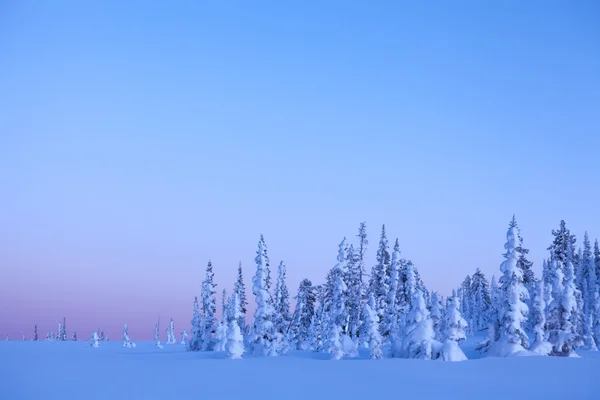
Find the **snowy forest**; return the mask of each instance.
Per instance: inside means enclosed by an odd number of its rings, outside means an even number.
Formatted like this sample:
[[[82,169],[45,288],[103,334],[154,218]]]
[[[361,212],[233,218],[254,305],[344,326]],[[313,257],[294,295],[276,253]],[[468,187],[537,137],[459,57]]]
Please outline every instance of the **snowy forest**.
[[[372,360],[385,357],[453,361],[467,360],[461,344],[469,334],[487,337],[476,348],[485,356],[539,355],[576,357],[579,348],[595,351],[600,343],[600,248],[597,240],[592,244],[586,232],[580,248],[563,220],[558,230],[551,231],[554,238],[543,263],[542,276],[535,276],[514,215],[507,229],[504,256],[497,279],[493,275],[490,281],[479,269],[459,282],[448,298],[428,289],[420,276],[417,266],[402,256],[398,239],[390,247],[384,224],[379,237],[375,264],[368,272],[365,263],[368,244],[366,223],[361,223],[354,244],[344,238],[338,245],[336,261],[325,277],[324,283],[316,285],[307,279],[302,280],[295,296],[295,308],[291,308],[291,296],[286,281],[286,265],[281,261],[273,274],[264,237],[260,235],[255,260],[256,267],[251,288],[256,307],[253,316],[247,315],[248,300],[240,262],[233,292],[229,297],[224,289],[220,295],[221,319],[217,318],[217,293],[212,262],[208,262],[200,296],[194,299],[190,334],[185,330],[177,341],[172,319],[166,330],[167,344],[181,343],[190,351],[221,351],[234,360],[245,355],[274,356],[296,350],[323,352],[335,360],[358,356],[359,348],[367,349]],[[66,323],[63,319],[56,336],[52,332],[46,335],[47,340],[67,340]],[[92,337],[92,346],[97,347],[108,338],[100,328]],[[124,325],[122,347],[135,347]],[[153,333],[157,348],[161,348],[159,320]],[[39,340],[36,326],[34,340]],[[78,340],[74,332],[72,340]]]

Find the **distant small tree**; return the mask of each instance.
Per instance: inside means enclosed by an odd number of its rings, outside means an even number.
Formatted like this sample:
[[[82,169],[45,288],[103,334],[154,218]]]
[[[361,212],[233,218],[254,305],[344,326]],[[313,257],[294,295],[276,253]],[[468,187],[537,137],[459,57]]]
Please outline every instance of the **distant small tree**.
[[[129,325],[125,324],[123,330],[122,347],[127,348],[135,348],[136,346],[130,339],[128,335],[128,326]]]
[[[78,339],[77,340],[77,335],[75,331],[74,330],[71,338],[72,341],[77,341]]]
[[[97,332],[93,332],[92,337],[92,341],[91,346],[95,348],[98,348],[99,346],[99,340],[100,342],[99,336]]]
[[[182,333],[181,331],[181,342],[179,342],[183,345],[187,345],[189,340],[189,338],[188,334],[186,330],[185,329]]]
[[[155,325],[154,336],[154,341],[156,342],[156,346],[157,348],[162,349],[163,347],[160,342],[160,333],[159,335],[160,329],[160,318]]]
[[[35,341],[39,341],[38,332],[37,323],[34,327],[34,338],[33,340]]]

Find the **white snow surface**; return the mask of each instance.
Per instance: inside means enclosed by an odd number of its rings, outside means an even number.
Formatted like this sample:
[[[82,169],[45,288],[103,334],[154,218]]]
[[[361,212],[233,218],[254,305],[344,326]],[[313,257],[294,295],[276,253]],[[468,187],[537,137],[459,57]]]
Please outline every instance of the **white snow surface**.
[[[32,342],[12,341],[0,342],[0,399],[87,399],[143,399],[196,398],[199,386],[204,399],[306,399],[371,399],[393,398],[444,399],[448,398],[481,399],[484,392],[486,400],[507,399],[598,399],[597,375],[600,368],[600,353],[580,351],[581,358],[535,356],[506,358],[489,357],[479,359],[475,347],[484,337],[470,337],[460,346],[470,360],[454,363],[426,360],[390,358],[370,361],[368,350],[360,349],[360,357],[331,361],[331,355],[306,351],[293,351],[279,357],[257,357],[244,355],[241,360],[229,360],[224,352],[187,352],[184,345],[167,346],[162,350],[156,349],[155,342],[138,342],[136,349],[123,349],[119,341],[105,342],[98,348],[92,348],[87,341],[73,342],[48,341]],[[568,385],[554,384],[540,385],[539,382],[572,382]],[[398,382],[393,385],[374,384],[374,382]],[[264,390],[266,378],[269,390]],[[497,384],[501,381],[511,384]]]

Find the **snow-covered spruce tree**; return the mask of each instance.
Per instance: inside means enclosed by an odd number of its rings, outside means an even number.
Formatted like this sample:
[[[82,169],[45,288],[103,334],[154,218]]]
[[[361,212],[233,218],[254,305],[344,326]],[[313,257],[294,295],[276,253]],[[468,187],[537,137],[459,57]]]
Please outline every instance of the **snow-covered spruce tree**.
[[[235,290],[231,297],[227,313],[226,324],[227,328],[226,333],[226,337],[225,350],[229,358],[233,359],[237,359],[241,358],[245,350],[244,347],[244,339],[238,324],[239,318],[242,313],[238,294]]]
[[[349,314],[348,326],[347,330],[349,335],[354,341],[354,347],[358,348],[359,331],[361,323],[361,305],[363,294],[363,285],[361,281],[362,275],[359,265],[359,261],[353,245],[350,245],[347,252],[346,256],[348,268],[348,276],[347,280],[348,292],[347,306]]]
[[[533,263],[526,258],[530,250],[524,247],[523,246],[523,239],[520,234],[520,231],[516,219],[514,214],[509,226],[517,229],[517,238],[518,238],[516,250],[518,254],[517,266],[521,269],[523,278],[523,283],[528,291],[530,300],[533,296],[533,292],[535,289],[535,277],[532,269]],[[529,306],[529,302],[525,302]]]
[[[37,342],[38,341],[39,341],[38,331],[37,327],[37,323],[34,327],[34,338],[33,340]]]
[[[439,293],[434,290],[431,295],[431,306],[430,315],[432,320],[432,324],[435,336],[434,337],[437,341],[442,341],[443,339],[442,329],[444,325],[444,308],[442,303],[443,299]]]
[[[58,336],[57,340],[62,341],[67,341],[66,322],[66,318],[63,317],[63,320],[61,324],[59,321],[59,327]]]
[[[267,289],[267,280],[268,276],[265,257],[264,241],[262,235],[259,241],[257,255],[255,259],[257,270],[253,280],[253,284],[252,291],[255,297],[256,305],[256,309],[254,315],[252,344],[254,348],[253,350],[256,355],[277,356],[280,343],[280,337],[276,331],[274,324],[275,315],[275,311],[271,297]]]
[[[238,320],[238,324],[243,333],[246,323],[246,315],[248,302],[247,302],[245,285],[243,279],[242,269],[242,265],[240,261],[238,268],[238,272],[237,279],[234,286],[234,291],[238,296],[240,307],[240,315]]]
[[[99,346],[99,342],[100,340],[99,336],[97,332],[93,332],[91,340],[91,347],[98,348]]]
[[[553,289],[553,300],[548,309],[548,319],[547,324],[549,332],[549,341],[553,347],[551,355],[560,356],[576,356],[575,350],[579,341],[579,337],[575,330],[576,307],[575,290],[573,266],[570,255],[567,255],[565,265],[565,274],[559,264],[558,257],[551,260],[551,268],[554,276]]]
[[[263,252],[263,258],[265,274],[266,275],[265,282],[265,289],[269,292],[270,292],[271,286],[271,280],[270,261],[267,252],[267,247],[263,234],[260,235],[260,240],[262,244]],[[269,296],[269,301],[273,301],[274,300],[270,297]]]
[[[181,339],[180,344],[185,345],[187,345],[189,341],[189,336],[187,330],[183,330],[180,335],[181,335]]]
[[[57,341],[62,341],[63,333],[62,327],[62,323],[60,322],[58,322],[58,326],[56,338]]]
[[[216,333],[215,334],[215,339],[216,343],[215,344],[214,351],[225,351],[226,347],[227,340],[227,324],[226,320],[222,320],[217,323]]]
[[[368,243],[366,227],[367,229],[366,222],[362,222],[359,227],[359,231],[357,236],[359,240],[356,256],[356,269],[358,273],[358,279],[360,284],[361,290],[361,301],[366,301],[367,291],[367,287],[365,282],[366,270],[366,266],[365,261]]]
[[[347,263],[345,255],[346,239],[344,238],[339,246],[336,266],[332,270],[333,292],[331,308],[329,318],[328,335],[328,339],[325,346],[325,350],[332,354],[332,359],[339,360],[344,356],[344,339],[343,328],[348,320],[347,299],[347,287],[344,281],[344,277],[347,272]]]
[[[390,344],[392,357],[396,357],[398,342],[400,338],[400,335],[398,323],[398,315],[397,302],[398,286],[400,278],[400,252],[398,239],[396,239],[392,255],[390,268],[391,268],[386,312],[384,315],[383,326],[383,338],[388,337]]]
[[[467,326],[467,323],[460,313],[460,308],[459,299],[455,291],[453,291],[453,295],[448,301],[448,306],[444,318],[444,335],[445,337],[440,356],[443,361],[463,361],[468,359],[459,345],[466,339],[465,330]]]
[[[135,348],[136,346],[130,339],[128,335],[128,326],[129,325],[125,324],[123,330],[122,347],[127,348]]]
[[[495,343],[495,353],[499,356],[507,356],[515,354],[524,350],[529,347],[528,338],[523,325],[528,315],[528,308],[525,302],[529,294],[523,283],[522,270],[517,266],[518,256],[516,249],[518,245],[518,232],[517,228],[510,225],[507,234],[507,241],[505,245],[506,252],[504,255],[505,259],[499,268],[503,274],[500,279],[502,295],[502,306],[500,316],[500,340]]]
[[[473,325],[471,329],[474,333],[478,332],[487,328],[488,324],[487,315],[490,303],[489,283],[479,268],[478,267],[471,280],[471,291],[470,295],[472,316],[471,321]]]
[[[411,310],[407,316],[406,333],[403,345],[402,354],[405,358],[436,359],[439,355],[440,343],[434,340],[434,333],[429,311],[428,312],[422,290],[417,288],[411,302]]]
[[[566,228],[566,224],[564,220],[561,220],[559,230],[552,230],[552,234],[554,237],[553,242],[547,250],[549,250],[551,254],[551,260],[555,260],[558,262],[558,266],[562,268],[565,264],[567,260],[567,254],[570,253],[572,261],[574,256],[574,252],[576,240],[575,235],[571,235],[570,230]]]
[[[171,317],[169,327],[167,331],[167,340],[166,344],[175,344],[177,343],[174,326],[174,322],[172,318]]]
[[[323,326],[322,321],[324,312],[322,304],[317,309],[311,320],[311,323],[309,331],[309,338],[310,346],[314,351],[319,352],[323,351]]]
[[[201,351],[213,351],[215,344],[214,334],[216,331],[217,326],[216,313],[216,285],[214,282],[214,278],[213,267],[210,259],[207,266],[205,279],[202,284],[202,289],[201,293],[202,299],[202,324],[201,328],[202,332],[201,341]]]
[[[371,293],[369,302],[364,304],[363,310],[364,322],[361,336],[364,336],[363,340],[368,344],[371,359],[379,359],[383,358],[383,339],[380,333],[379,324],[379,318],[374,309],[376,306],[375,296]]]
[[[544,300],[546,307],[546,316],[548,313],[548,308],[552,301],[552,292],[554,277],[550,262],[545,259],[543,261],[542,274],[542,278],[544,285]]]
[[[535,289],[531,305],[530,315],[529,317],[533,326],[534,342],[529,349],[533,352],[542,355],[549,355],[552,350],[552,345],[547,341],[548,337],[546,330],[546,319],[545,315],[546,309],[545,298],[544,293],[545,285],[543,280],[538,280],[535,284]]]
[[[74,330],[71,338],[72,341],[78,341],[77,334]]]
[[[593,351],[597,351],[597,344],[594,335],[594,328],[598,316],[595,312],[599,296],[597,278],[591,244],[587,232],[585,232],[579,265],[579,284],[582,296],[582,325],[583,341],[585,346]]]
[[[500,339],[500,318],[502,307],[502,293],[496,282],[495,276],[492,277],[490,284],[490,306],[487,313],[488,327],[488,337],[477,345],[476,350],[483,352],[488,352],[492,344],[498,342]]]
[[[472,300],[471,296],[472,292],[471,285],[472,285],[471,278],[468,274],[463,281],[459,291],[457,292],[460,298],[459,303],[461,307],[461,314],[468,324],[467,333],[472,334],[471,327],[473,326],[472,321],[473,314],[472,311]]]
[[[278,274],[276,283],[274,304],[275,310],[275,323],[276,329],[281,335],[285,337],[289,327],[291,320],[289,298],[289,293],[286,281],[286,267],[283,261],[281,261],[278,267]]]
[[[161,343],[160,342],[160,318],[155,325],[154,336],[154,340],[156,344],[156,348],[162,349],[163,347]]]
[[[291,331],[291,345],[298,350],[308,350],[310,347],[310,328],[312,319],[315,314],[315,307],[316,297],[311,280],[305,279],[300,283],[296,300],[296,306]]]
[[[596,238],[594,245],[594,262],[596,270],[596,277],[599,287],[599,294],[600,292],[600,248],[598,240]]]
[[[385,226],[383,224],[377,254],[377,263],[372,269],[369,286],[369,292],[374,295],[376,303],[375,305],[377,314],[380,320],[383,321],[383,317],[387,307],[387,298],[389,289],[388,285],[389,281],[389,272],[390,256],[388,248],[388,242],[386,234]],[[383,329],[383,325],[381,324],[379,329]]]
[[[195,296],[193,306],[193,317],[191,323],[192,326],[191,331],[191,338],[189,342],[188,349],[190,351],[200,351],[201,349],[202,338],[201,319],[199,308],[198,298]]]

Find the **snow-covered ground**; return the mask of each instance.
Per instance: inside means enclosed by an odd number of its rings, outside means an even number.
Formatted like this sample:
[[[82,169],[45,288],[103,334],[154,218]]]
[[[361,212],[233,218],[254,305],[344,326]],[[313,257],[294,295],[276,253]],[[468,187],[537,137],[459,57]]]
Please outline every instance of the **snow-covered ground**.
[[[187,353],[183,345],[165,345],[163,349],[156,349],[154,343],[138,342],[136,348],[121,348],[120,342],[102,342],[99,348],[91,348],[88,342],[0,342],[0,399],[63,399],[197,399],[432,399],[600,399],[598,380],[600,368],[600,354],[580,351],[582,358],[537,357],[479,358],[474,349],[477,339],[470,338],[462,347],[470,360],[463,362],[451,362],[398,359],[369,360],[366,353],[355,359],[329,360],[329,355],[311,352],[295,352],[279,357],[248,357],[241,360],[226,360],[224,353]]]

